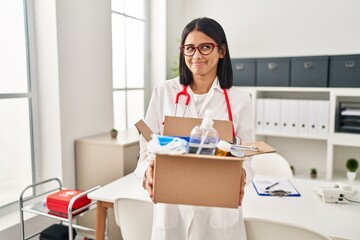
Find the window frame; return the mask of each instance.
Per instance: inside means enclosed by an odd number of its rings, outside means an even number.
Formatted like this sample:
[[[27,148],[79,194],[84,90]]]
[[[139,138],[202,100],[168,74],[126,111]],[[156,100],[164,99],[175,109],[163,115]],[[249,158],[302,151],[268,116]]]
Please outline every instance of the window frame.
[[[36,61],[35,54],[30,54],[36,52],[35,43],[34,16],[33,1],[29,0],[22,0],[23,6],[24,26],[25,38],[23,44],[25,44],[27,81],[28,87],[27,92],[21,93],[0,93],[0,101],[3,99],[17,98],[16,99],[26,98],[28,103],[29,125],[31,169],[31,181],[29,185],[33,184],[40,179],[39,138],[38,108],[38,98],[36,78]],[[19,199],[14,200],[14,201],[4,205],[0,205],[0,215],[2,216],[18,210]]]
[[[140,18],[128,15],[124,9],[124,12],[119,12],[111,9],[111,15],[116,14],[124,16],[125,26],[126,28],[126,18],[130,18],[136,20],[142,21],[144,28],[144,40],[143,38],[144,46],[144,68],[143,70],[144,74],[143,78],[144,82],[142,87],[127,87],[127,65],[126,67],[127,61],[126,56],[128,52],[125,46],[125,60],[124,64],[125,64],[124,82],[125,86],[123,87],[113,87],[113,97],[116,92],[123,93],[125,100],[124,104],[125,106],[125,124],[116,124],[115,113],[114,114],[114,127],[118,125],[125,125],[125,129],[118,129],[121,130],[125,130],[131,128],[128,121],[129,117],[128,102],[128,93],[132,91],[136,91],[138,90],[143,91],[143,97],[144,101],[143,103],[144,109],[142,114],[144,117],[147,109],[147,104],[149,100],[149,91],[150,83],[149,72],[149,68],[146,63],[149,62],[149,31],[149,9],[149,5],[148,1],[143,0],[144,12],[143,18]],[[125,43],[126,47],[126,37],[124,37]],[[113,100],[113,103],[115,107],[115,100]]]

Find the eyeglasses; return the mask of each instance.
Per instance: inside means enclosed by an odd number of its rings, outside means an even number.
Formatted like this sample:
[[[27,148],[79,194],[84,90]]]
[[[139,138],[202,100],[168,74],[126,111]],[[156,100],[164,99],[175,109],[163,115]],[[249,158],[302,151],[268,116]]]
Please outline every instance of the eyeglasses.
[[[186,56],[190,57],[194,55],[197,49],[202,55],[208,55],[212,53],[215,47],[219,45],[220,44],[210,43],[202,43],[197,47],[195,47],[195,46],[191,44],[185,45],[181,45],[180,48],[180,52]]]

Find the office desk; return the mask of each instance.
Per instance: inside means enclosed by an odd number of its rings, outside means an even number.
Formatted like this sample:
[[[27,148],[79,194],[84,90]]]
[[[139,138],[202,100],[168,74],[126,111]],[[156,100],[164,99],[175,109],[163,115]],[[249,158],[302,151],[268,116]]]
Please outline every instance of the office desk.
[[[314,180],[298,179],[294,178],[289,180],[300,193],[301,197],[285,197],[263,196],[258,196],[252,184],[246,187],[243,203],[243,209],[244,217],[262,218],[289,223],[311,229],[328,236],[349,239],[353,240],[360,239],[360,203],[354,203],[342,204],[324,203],[322,200],[314,191],[314,187],[331,187],[334,183]],[[357,193],[351,198],[360,202],[360,185],[355,186]]]
[[[355,203],[343,204],[337,204],[323,203],[321,198],[313,192],[314,187],[330,187],[333,183],[313,180],[297,179],[290,179],[291,182],[301,194],[301,197],[281,197],[259,196],[252,185],[246,186],[246,193],[243,202],[244,217],[262,218],[291,223],[303,227],[312,229],[329,236],[337,237],[354,240],[360,239],[360,204]],[[134,174],[132,173],[109,184],[89,194],[89,198],[97,200],[96,218],[96,240],[103,240],[105,227],[106,211],[109,208],[113,208],[113,204],[116,198],[121,197],[126,197],[146,200],[151,201],[146,191],[141,186]],[[360,185],[356,186],[357,192],[354,198],[360,202]]]
[[[113,204],[117,198],[121,197],[125,197],[145,200],[152,201],[148,195],[147,191],[143,189],[140,182],[136,177],[134,173],[130,173],[132,174],[127,175],[104,186],[88,195],[89,198],[97,200],[96,216],[95,233],[95,240],[103,240],[104,238],[105,227],[106,217],[106,213],[108,208],[114,208]]]

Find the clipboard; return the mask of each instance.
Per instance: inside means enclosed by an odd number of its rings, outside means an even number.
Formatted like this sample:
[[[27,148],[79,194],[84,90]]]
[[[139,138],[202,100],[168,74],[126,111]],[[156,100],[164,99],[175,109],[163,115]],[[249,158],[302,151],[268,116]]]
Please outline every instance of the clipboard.
[[[288,179],[284,178],[280,178],[260,176],[255,176],[252,182],[253,185],[256,191],[259,196],[279,196],[298,197],[302,195],[298,192],[298,191],[291,183]]]

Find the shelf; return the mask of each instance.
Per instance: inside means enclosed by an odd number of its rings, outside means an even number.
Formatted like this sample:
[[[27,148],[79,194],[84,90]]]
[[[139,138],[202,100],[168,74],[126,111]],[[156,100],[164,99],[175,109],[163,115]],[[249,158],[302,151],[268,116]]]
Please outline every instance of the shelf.
[[[49,209],[48,209],[43,201],[30,205],[27,206],[21,209],[25,212],[26,212],[38,215],[44,216],[55,219],[63,221],[68,221],[68,215],[66,214],[57,213],[49,211]],[[90,211],[94,210],[96,207],[96,203],[97,202],[93,201],[91,203],[75,211],[73,211],[73,213],[72,217],[74,218],[79,217]]]
[[[331,134],[330,138],[331,140],[331,144],[336,145],[343,146],[356,147],[360,147],[360,134],[342,133],[336,132],[338,133],[335,133]]]
[[[346,176],[346,171],[334,171],[333,177],[332,180],[336,182],[341,182],[351,185],[360,185],[360,176],[358,172],[357,177],[353,182],[348,181],[347,177]]]
[[[257,92],[265,91],[276,92],[274,91],[285,92],[318,92],[327,93],[331,91],[333,89],[329,88],[313,87],[309,88],[303,87],[263,87],[259,86],[261,87],[241,87],[241,89],[248,90],[253,90]]]
[[[256,135],[261,136],[263,136],[268,137],[266,136],[273,137],[291,138],[303,139],[320,140],[324,141],[328,139],[328,136],[326,135],[303,135],[295,134],[297,135],[292,134],[276,133],[270,133],[260,132],[256,132]]]
[[[302,170],[295,170],[294,178],[298,178],[303,179],[314,180],[310,177],[310,168],[308,171]],[[318,172],[316,179],[313,179],[316,180],[327,181],[326,177],[325,176],[325,172],[321,173],[323,172]]]
[[[325,93],[330,93],[334,95],[353,96],[359,96],[360,90],[360,88],[337,88],[307,87],[272,87],[258,86],[260,87],[252,86],[236,86],[244,90],[258,92],[264,91],[275,92],[307,92],[312,93],[316,92]]]
[[[335,132],[336,119],[339,109],[340,102],[345,101],[355,101],[360,102],[360,88],[337,88],[279,87],[245,86],[239,88],[250,93],[252,97],[253,110],[253,117],[256,123],[256,139],[265,141],[271,145],[295,167],[295,177],[301,178],[310,179],[309,172],[311,168],[317,168],[318,172],[318,179],[343,181],[347,182],[346,175],[344,172],[339,174],[339,171],[345,171],[345,160],[352,157],[360,160],[360,134],[350,133]],[[309,99],[309,104],[321,100],[322,103],[327,101],[329,110],[325,112],[324,104],[319,110],[319,118],[323,115],[322,124],[327,124],[326,131],[316,133],[312,132],[308,134],[292,133],[284,129],[278,129],[277,127],[266,129],[257,123],[258,120],[263,118],[267,114],[268,121],[272,127],[271,121],[277,121],[269,117],[273,112],[277,114],[278,99],[284,104],[284,108],[292,117],[303,112],[305,108],[300,109],[295,103],[294,108],[286,107],[286,100],[297,100],[304,103]],[[316,107],[312,105],[312,113],[314,116]],[[265,101],[272,98],[274,102],[270,101]],[[262,98],[264,101],[257,101]],[[305,121],[305,116],[301,121]],[[274,110],[271,106],[275,106]]]

